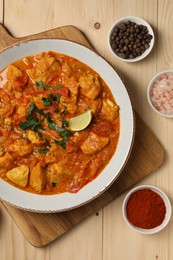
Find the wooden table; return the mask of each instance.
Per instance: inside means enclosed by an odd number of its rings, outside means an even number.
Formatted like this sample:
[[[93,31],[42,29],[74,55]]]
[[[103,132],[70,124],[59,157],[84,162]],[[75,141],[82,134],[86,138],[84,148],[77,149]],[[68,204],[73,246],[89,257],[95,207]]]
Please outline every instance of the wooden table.
[[[135,108],[143,120],[147,123],[158,138],[165,149],[166,153],[166,158],[164,164],[156,171],[140,182],[139,184],[150,184],[155,185],[163,189],[173,202],[173,165],[172,154],[173,150],[172,146],[173,140],[173,120],[161,117],[152,111],[147,101],[146,94],[147,86],[150,80],[157,72],[167,69],[172,69],[173,63],[173,50],[172,46],[173,38],[173,18],[172,14],[173,8],[173,1],[169,0],[120,0],[59,0],[55,1],[51,0],[0,0],[0,21],[11,33],[14,37],[21,37],[65,25],[75,25],[84,33],[94,48],[108,60],[122,77],[127,87],[132,99]],[[151,260],[158,259],[168,260],[173,259],[173,249],[172,245],[173,241],[173,221],[172,217],[168,226],[159,234],[147,236],[140,235],[130,229],[124,222],[121,211],[122,203],[125,193],[123,195],[99,211],[98,214],[94,214],[59,239],[47,246],[42,248],[36,248],[29,244],[3,207],[0,207],[0,260],[25,260],[23,259],[66,260],[76,259],[85,260],[131,260],[143,259]],[[109,29],[113,22],[122,17],[130,15],[138,16],[145,19],[151,24],[154,29],[156,38],[156,43],[153,51],[146,59],[138,63],[130,64],[119,61],[113,57],[108,47],[107,38]]]

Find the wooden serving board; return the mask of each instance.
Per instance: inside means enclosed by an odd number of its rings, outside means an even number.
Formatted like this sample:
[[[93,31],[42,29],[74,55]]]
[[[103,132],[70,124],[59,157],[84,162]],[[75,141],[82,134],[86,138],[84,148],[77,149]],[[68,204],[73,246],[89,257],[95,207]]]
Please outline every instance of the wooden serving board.
[[[121,193],[135,184],[140,180],[150,174],[160,166],[164,159],[164,150],[157,139],[140,117],[136,113],[136,131],[134,145],[129,159],[123,171],[116,181],[112,185],[112,186],[99,197],[93,201],[79,208],[61,213],[52,213],[48,214],[34,213],[15,208],[7,203],[1,202],[11,216],[26,238],[34,247],[41,247],[48,244],[59,237],[64,234],[77,224],[112,201]],[[44,32],[39,34],[17,39],[11,36],[1,24],[0,26],[0,50],[17,43],[27,40],[38,38],[60,38],[72,40],[91,48],[92,48],[90,44],[82,33],[75,26],[67,26]]]

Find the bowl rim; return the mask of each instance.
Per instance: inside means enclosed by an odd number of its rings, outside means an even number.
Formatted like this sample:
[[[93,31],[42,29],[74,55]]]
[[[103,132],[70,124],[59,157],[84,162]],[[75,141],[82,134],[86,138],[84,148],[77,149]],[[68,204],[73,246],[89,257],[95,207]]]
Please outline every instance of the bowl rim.
[[[159,232],[165,228],[169,222],[172,214],[172,206],[170,200],[164,191],[158,187],[151,185],[139,185],[130,190],[126,195],[123,201],[122,208],[122,214],[124,219],[128,226],[137,232],[141,234],[154,234]],[[132,194],[137,191],[144,189],[150,189],[158,194],[163,200],[165,204],[166,208],[166,213],[164,221],[158,226],[154,228],[149,229],[145,229],[134,226],[128,219],[126,213],[126,206],[129,199]]]
[[[133,145],[135,134],[135,116],[130,97],[125,85],[114,68],[112,67],[110,63],[94,50],[89,48],[84,45],[69,40],[56,38],[38,38],[16,44],[0,52],[1,54],[1,60],[0,69],[5,68],[9,63],[24,57],[27,56],[36,54],[42,51],[50,50],[65,54],[76,58],[93,68],[96,72],[100,74],[104,81],[108,84],[113,95],[116,101],[121,104],[121,115],[120,125],[121,129],[120,134],[118,148],[108,164],[106,166],[98,177],[76,193],[71,193],[51,195],[40,195],[31,193],[27,196],[28,193],[16,188],[13,186],[0,179],[0,200],[5,201],[18,208],[30,211],[42,213],[49,213],[60,212],[73,209],[86,204],[99,196],[110,187],[120,174],[124,168],[130,155]],[[115,156],[121,159],[115,164],[111,163],[110,162],[115,160]],[[129,127],[129,133],[127,133],[126,120],[128,121]],[[111,173],[108,176],[105,174],[107,170]],[[121,153],[125,145],[125,153]],[[107,182],[103,182],[106,176],[107,176]],[[126,106],[122,106],[125,101]],[[24,50],[27,45],[27,51]],[[105,75],[105,66],[107,72]],[[17,49],[20,45],[21,49]],[[113,73],[114,77],[110,77]],[[76,51],[74,56],[73,51]]]
[[[150,24],[145,20],[139,17],[135,16],[126,16],[119,19],[115,22],[114,22],[109,30],[108,35],[108,44],[109,48],[115,57],[116,57],[120,60],[129,63],[137,62],[144,59],[146,57],[147,57],[152,50],[154,46],[155,41],[155,37],[154,32]],[[114,27],[118,25],[122,22],[125,22],[129,20],[133,21],[131,22],[136,22],[137,24],[141,24],[147,26],[148,30],[149,30],[149,34],[151,34],[153,36],[150,43],[150,47],[141,55],[133,59],[124,59],[118,56],[113,50],[110,43],[110,40]]]
[[[164,74],[168,73],[173,74],[173,70],[167,69],[169,70],[165,70],[161,71],[154,76],[150,81],[148,85],[147,92],[147,98],[149,103],[151,107],[155,112],[161,116],[168,118],[173,118],[173,114],[167,114],[163,113],[156,109],[151,100],[150,93],[153,86],[156,80],[158,79]]]

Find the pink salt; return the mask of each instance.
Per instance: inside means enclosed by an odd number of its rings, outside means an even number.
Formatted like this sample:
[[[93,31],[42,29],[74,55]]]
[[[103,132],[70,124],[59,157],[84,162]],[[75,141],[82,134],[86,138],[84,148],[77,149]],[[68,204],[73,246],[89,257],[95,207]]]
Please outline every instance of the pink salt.
[[[158,79],[155,82],[150,93],[151,101],[154,107],[160,112],[166,114],[173,114],[173,74],[165,73]]]

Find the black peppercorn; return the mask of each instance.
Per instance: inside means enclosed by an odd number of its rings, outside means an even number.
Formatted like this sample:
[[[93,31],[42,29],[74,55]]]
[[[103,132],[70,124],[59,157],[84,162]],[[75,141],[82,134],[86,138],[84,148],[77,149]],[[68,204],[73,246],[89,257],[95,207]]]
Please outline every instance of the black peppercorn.
[[[110,38],[111,40],[110,44],[115,53],[120,57],[124,59],[133,59],[141,55],[150,47],[150,43],[152,39],[152,35],[149,34],[148,29],[146,26],[137,24],[136,23],[129,20],[127,22],[123,22],[114,28]]]

